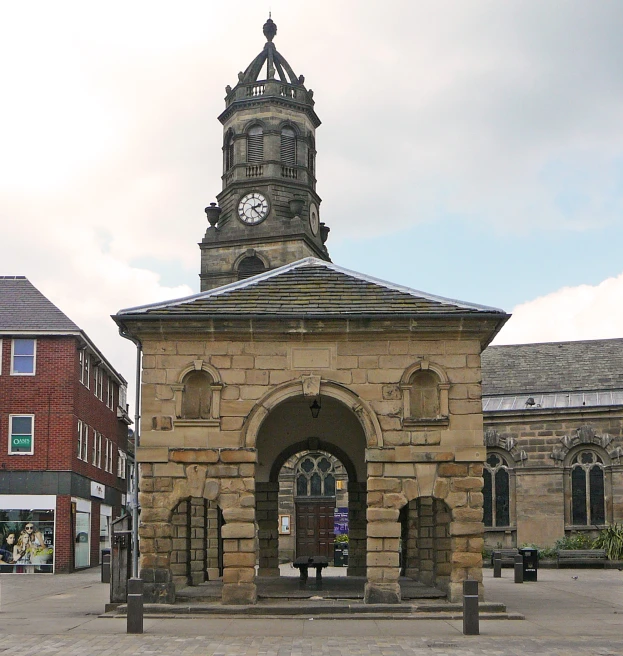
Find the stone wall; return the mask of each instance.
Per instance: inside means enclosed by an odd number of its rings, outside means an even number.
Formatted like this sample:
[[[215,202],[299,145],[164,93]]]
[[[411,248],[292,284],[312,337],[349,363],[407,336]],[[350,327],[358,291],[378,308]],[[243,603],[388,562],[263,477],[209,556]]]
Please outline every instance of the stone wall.
[[[578,527],[571,528],[569,516],[570,494],[568,461],[570,453],[582,447],[593,448],[604,457],[606,464],[606,518],[608,522],[622,522],[623,518],[623,414],[620,409],[593,408],[581,410],[564,409],[546,412],[536,408],[510,413],[497,412],[485,414],[485,436],[488,449],[502,454],[511,467],[511,526],[506,528],[487,528],[486,543],[489,548],[518,546],[529,543],[543,547],[552,546],[556,540],[571,532],[576,532]],[[586,531],[596,534],[594,527],[587,526]]]
[[[259,341],[228,338],[199,340],[171,334],[170,339],[144,337],[142,438],[137,457],[141,465],[141,567],[171,572],[173,548],[172,510],[179,502],[195,496],[216,503],[223,511],[223,601],[246,604],[255,599],[254,568],[258,556],[262,573],[278,573],[277,484],[270,483],[270,470],[280,452],[307,438],[318,443],[308,448],[323,448],[324,444],[345,454],[356,478],[348,485],[351,535],[349,573],[367,573],[366,600],[399,601],[400,508],[413,498],[430,497],[444,501],[452,517],[447,528],[452,552],[449,574],[444,573],[445,561],[436,558],[438,575],[449,578],[448,588],[451,598],[459,598],[461,582],[468,577],[481,580],[482,520],[482,462],[484,458],[480,388],[480,342],[476,339],[427,339],[401,335],[391,339],[387,327],[383,337],[377,332],[371,339],[344,335],[310,338],[297,334]],[[406,416],[410,371],[415,367],[436,372],[440,380],[442,416],[422,419]],[[213,381],[210,418],[194,420],[179,417],[184,376],[191,370],[206,370]],[[324,401],[319,419],[312,420],[305,404],[316,395]],[[280,412],[281,423],[270,422]]]

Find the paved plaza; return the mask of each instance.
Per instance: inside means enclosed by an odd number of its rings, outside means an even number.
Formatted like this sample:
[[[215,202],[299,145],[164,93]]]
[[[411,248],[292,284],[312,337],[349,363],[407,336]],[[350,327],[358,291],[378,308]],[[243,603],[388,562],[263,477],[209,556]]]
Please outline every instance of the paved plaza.
[[[99,582],[99,570],[93,569],[70,575],[0,575],[0,653],[40,656],[86,654],[96,656],[128,654],[202,654],[219,656],[331,654],[336,656],[441,655],[456,656],[489,655],[598,656],[623,655],[623,572],[616,570],[539,570],[539,583],[513,584],[511,569],[503,570],[503,579],[492,579],[490,570],[485,570],[487,600],[505,603],[510,611],[522,613],[527,619],[480,621],[481,636],[463,636],[461,620],[324,620],[309,616],[290,619],[196,618],[145,618],[145,634],[138,636],[127,635],[125,618],[100,617],[108,598],[108,586]]]

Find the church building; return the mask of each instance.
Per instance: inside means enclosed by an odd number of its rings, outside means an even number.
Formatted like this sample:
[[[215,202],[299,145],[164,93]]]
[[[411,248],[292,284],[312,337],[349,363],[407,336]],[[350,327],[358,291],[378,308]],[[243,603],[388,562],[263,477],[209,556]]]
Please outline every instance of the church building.
[[[481,354],[509,318],[503,310],[438,297],[351,271],[331,263],[326,245],[329,228],[320,219],[321,199],[316,190],[315,131],[320,125],[311,91],[274,46],[276,25],[269,19],[264,26],[265,46],[227,92],[223,114],[223,190],[206,210],[209,225],[201,242],[201,293],[189,297],[120,311],[115,318],[123,334],[139,341],[143,351],[141,442],[136,454],[140,467],[140,566],[148,601],[172,601],[179,588],[222,577],[222,602],[248,605],[257,599],[256,577],[279,577],[279,538],[291,525],[279,516],[279,475],[302,455],[308,455],[303,484],[319,491],[292,523],[306,522],[314,537],[298,547],[300,556],[312,556],[333,530],[333,517],[312,503],[315,497],[343,489],[347,506],[349,545],[348,576],[365,577],[365,602],[399,603],[401,573],[446,591],[450,600],[459,600],[465,579],[482,581],[483,523],[483,468],[487,455],[483,439]]]

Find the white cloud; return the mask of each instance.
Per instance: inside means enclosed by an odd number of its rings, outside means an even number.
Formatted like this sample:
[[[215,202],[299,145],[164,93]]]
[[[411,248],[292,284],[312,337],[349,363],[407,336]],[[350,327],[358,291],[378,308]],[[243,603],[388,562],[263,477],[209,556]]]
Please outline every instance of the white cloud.
[[[585,285],[563,288],[555,292],[518,306],[513,311],[512,316],[495,340],[493,344],[505,344],[616,338],[623,338],[623,273],[617,277],[608,279],[595,286]]]
[[[382,7],[370,0],[298,2],[272,0],[273,17],[279,26],[276,45],[315,93],[316,107],[323,124],[318,131],[318,193],[323,197],[322,218],[331,226],[331,240],[391,233],[450,214],[503,231],[551,228],[580,230],[622,219],[620,176],[615,165],[623,150],[620,116],[623,107],[621,5],[581,0],[569,6],[532,0],[419,2],[396,0]],[[128,378],[133,375],[133,363],[109,316],[119,309],[198,291],[199,253],[197,246],[207,226],[203,209],[220,191],[222,130],[216,118],[224,108],[224,89],[262,48],[266,8],[253,0],[240,0],[234,12],[227,3],[110,0],[105,6],[74,0],[7,4],[0,53],[5,65],[0,113],[0,274],[27,276],[85,330]]]

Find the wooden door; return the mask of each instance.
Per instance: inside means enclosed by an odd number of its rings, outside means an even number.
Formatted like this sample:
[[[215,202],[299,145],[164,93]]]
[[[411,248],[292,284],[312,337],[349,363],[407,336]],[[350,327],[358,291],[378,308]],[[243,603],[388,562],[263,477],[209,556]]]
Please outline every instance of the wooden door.
[[[306,501],[300,501],[296,503],[296,557],[324,556],[332,560],[333,556],[334,526],[334,519],[335,499],[330,501],[324,500],[316,502]]]

